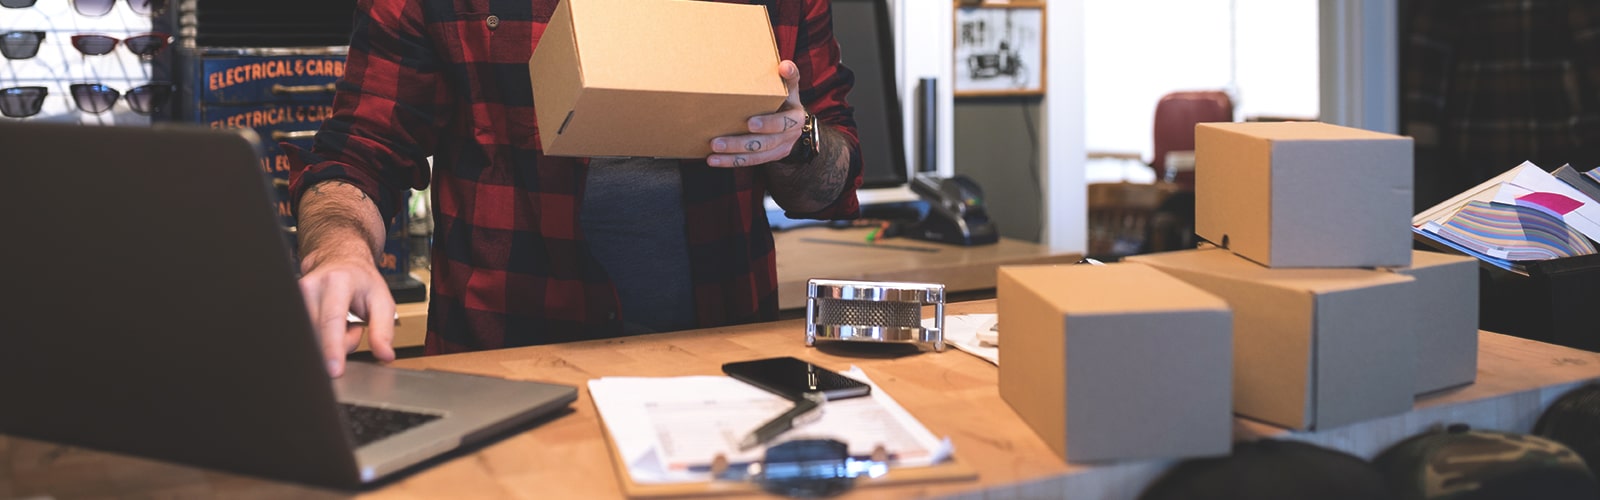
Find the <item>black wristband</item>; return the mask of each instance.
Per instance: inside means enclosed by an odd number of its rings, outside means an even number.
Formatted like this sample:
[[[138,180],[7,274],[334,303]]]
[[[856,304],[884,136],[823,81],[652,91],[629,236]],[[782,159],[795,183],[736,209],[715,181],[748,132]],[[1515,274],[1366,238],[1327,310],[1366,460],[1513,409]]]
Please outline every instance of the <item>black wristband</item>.
[[[819,155],[821,147],[820,140],[820,129],[815,115],[807,114],[799,138],[795,143],[789,155],[778,161],[790,165],[800,165],[809,163]]]

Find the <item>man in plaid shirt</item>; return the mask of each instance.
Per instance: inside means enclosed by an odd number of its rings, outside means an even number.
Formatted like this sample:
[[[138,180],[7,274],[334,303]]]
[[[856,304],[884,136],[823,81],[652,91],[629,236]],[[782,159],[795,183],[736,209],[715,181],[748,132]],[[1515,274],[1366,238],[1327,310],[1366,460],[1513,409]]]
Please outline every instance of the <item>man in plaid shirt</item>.
[[[793,218],[854,218],[860,213],[855,193],[861,182],[861,161],[852,110],[844,100],[853,83],[832,34],[829,0],[747,0],[766,5],[782,61],[776,69],[791,94],[780,110],[748,119],[749,133],[713,139],[713,154],[702,160],[586,159],[542,155],[526,64],[558,0],[360,0],[344,78],[338,84],[333,116],[324,123],[310,152],[287,146],[295,160],[291,181],[302,263],[301,287],[333,376],[342,373],[344,355],[359,343],[362,328],[346,323],[347,311],[366,318],[392,318],[396,306],[374,262],[405,189],[431,187],[435,225],[426,351],[431,354],[580,340],[777,319],[776,260],[762,199],[769,194]],[[392,323],[372,320],[369,342],[378,359],[393,360]],[[805,122],[815,118],[821,139],[813,149],[798,141]],[[670,118],[640,116],[672,128]]]

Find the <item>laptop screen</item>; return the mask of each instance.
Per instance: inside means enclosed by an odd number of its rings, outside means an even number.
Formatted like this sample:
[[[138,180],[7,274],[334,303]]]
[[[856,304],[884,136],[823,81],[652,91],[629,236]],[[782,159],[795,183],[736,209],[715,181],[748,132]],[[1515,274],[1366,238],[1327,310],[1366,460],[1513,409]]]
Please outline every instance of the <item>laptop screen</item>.
[[[349,486],[405,463],[369,463],[365,447],[359,461],[300,295],[296,275],[264,176],[258,171],[252,134],[192,126],[110,127],[0,122],[13,187],[0,201],[12,239],[0,247],[0,257],[13,264],[6,281],[16,292],[1,315],[6,343],[0,350],[0,380],[6,381],[0,432],[311,484]],[[520,408],[464,411],[445,409],[441,420],[473,415],[479,427],[556,409],[575,398],[575,389],[565,386],[454,376],[526,388],[532,394],[522,399],[485,391],[490,399],[519,400]],[[406,371],[373,366],[371,380],[400,380]],[[401,392],[387,387],[366,394],[376,398]],[[348,374],[339,380],[341,394],[356,381]],[[468,426],[455,430],[462,436],[482,429]],[[411,464],[430,455],[409,453]],[[393,449],[394,440],[375,443]],[[416,379],[449,379],[441,374]]]

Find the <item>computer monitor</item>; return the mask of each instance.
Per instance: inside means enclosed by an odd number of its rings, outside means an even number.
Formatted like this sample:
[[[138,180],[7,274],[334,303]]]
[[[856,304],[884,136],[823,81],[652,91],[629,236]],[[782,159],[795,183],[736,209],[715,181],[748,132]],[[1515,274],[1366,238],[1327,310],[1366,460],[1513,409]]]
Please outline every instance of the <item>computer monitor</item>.
[[[908,178],[905,132],[897,83],[898,79],[895,55],[896,44],[887,0],[832,0],[833,31],[841,49],[842,62],[855,73],[855,84],[847,99],[854,109],[863,161],[863,188],[884,188],[905,185]]]

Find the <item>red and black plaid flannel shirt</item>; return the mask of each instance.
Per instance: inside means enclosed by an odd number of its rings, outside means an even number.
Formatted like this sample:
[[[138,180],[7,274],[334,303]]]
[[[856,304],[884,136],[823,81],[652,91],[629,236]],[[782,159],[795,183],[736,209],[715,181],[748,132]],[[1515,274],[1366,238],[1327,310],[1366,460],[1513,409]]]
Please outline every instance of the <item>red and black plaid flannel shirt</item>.
[[[1419,211],[1530,160],[1548,171],[1568,163],[1582,171],[1600,164],[1600,2],[1589,0],[1411,0],[1404,28],[1409,34],[1402,42],[1402,133],[1415,137],[1417,153],[1417,194]]]
[[[310,152],[286,146],[295,158],[291,190],[294,207],[309,186],[336,178],[356,185],[375,201],[385,220],[392,220],[405,189],[431,187],[435,224],[426,351],[431,354],[602,338],[621,334],[620,312],[615,288],[588,249],[578,222],[587,161],[541,154],[527,63],[558,0],[361,0],[358,5],[345,76],[338,84],[333,116],[324,123]],[[681,161],[684,210],[697,324],[706,327],[777,319],[775,246],[763,206],[767,180],[759,168],[711,168],[702,161]],[[851,218],[857,216],[861,163],[852,110],[844,101],[854,75],[843,66],[831,29],[831,10],[827,0],[756,0],[767,7],[781,58],[795,61],[801,73],[801,96],[807,110],[849,138],[851,181],[833,203],[819,212],[787,215],[799,218]],[[486,20],[491,14],[499,20],[494,30]]]

